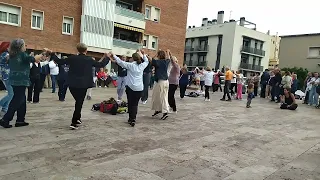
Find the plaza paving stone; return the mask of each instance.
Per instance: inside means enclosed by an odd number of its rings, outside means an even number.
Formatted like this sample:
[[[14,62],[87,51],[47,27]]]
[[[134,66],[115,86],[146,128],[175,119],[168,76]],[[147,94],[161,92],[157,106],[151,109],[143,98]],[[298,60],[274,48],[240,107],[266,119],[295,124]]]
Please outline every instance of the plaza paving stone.
[[[300,105],[297,111],[280,110],[278,105],[259,98],[254,99],[250,110],[245,107],[245,101],[220,102],[221,93],[211,94],[211,102],[204,102],[202,98],[177,98],[178,114],[172,114],[165,122],[156,118],[151,118],[152,113],[150,101],[145,105],[140,104],[136,127],[132,128],[126,123],[128,114],[122,114],[114,116],[91,111],[92,104],[98,103],[111,97],[116,97],[116,92],[114,88],[106,89],[93,89],[93,100],[85,102],[82,115],[83,124],[79,130],[73,131],[69,130],[70,121],[74,106],[74,101],[69,93],[65,102],[57,102],[57,94],[53,94],[46,88],[41,95],[40,104],[28,104],[26,120],[30,123],[29,127],[6,129],[0,128],[0,180],[138,180],[218,180],[222,179],[231,180],[235,179],[244,180],[316,180],[320,179],[320,110],[308,106]]]

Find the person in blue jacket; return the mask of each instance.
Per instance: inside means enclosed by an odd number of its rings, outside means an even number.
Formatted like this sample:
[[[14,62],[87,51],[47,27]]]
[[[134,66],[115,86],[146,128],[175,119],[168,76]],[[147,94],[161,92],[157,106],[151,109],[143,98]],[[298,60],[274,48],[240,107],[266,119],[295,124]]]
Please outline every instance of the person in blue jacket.
[[[186,67],[184,67],[181,69],[181,73],[179,81],[180,94],[180,98],[182,99],[184,98],[187,87],[189,84],[189,76],[195,75],[194,74],[194,72],[189,72]]]
[[[9,106],[9,105],[14,93],[11,85],[9,81],[9,75],[10,69],[8,64],[9,54],[8,50],[7,50],[1,54],[0,59],[0,67],[1,79],[8,93],[7,95],[3,97],[0,101],[0,106],[2,107],[1,112],[3,116],[7,111]],[[9,44],[7,44],[7,49],[9,48]]]

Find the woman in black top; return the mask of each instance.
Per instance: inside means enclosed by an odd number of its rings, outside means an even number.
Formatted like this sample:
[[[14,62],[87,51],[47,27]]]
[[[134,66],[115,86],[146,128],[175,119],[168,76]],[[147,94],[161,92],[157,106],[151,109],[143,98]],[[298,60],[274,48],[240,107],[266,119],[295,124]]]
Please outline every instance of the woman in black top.
[[[289,88],[285,88],[284,91],[284,95],[282,95],[281,99],[282,103],[280,107],[282,109],[284,109],[295,110],[298,106],[295,101],[295,97],[294,94],[291,93],[291,89]]]
[[[77,48],[79,55],[75,55],[71,56],[66,59],[60,59],[52,53],[55,62],[60,65],[65,64],[69,65],[68,77],[67,80],[69,84],[69,89],[76,102],[75,105],[75,109],[73,115],[72,122],[69,128],[73,130],[78,128],[78,125],[82,123],[81,118],[81,112],[84,100],[86,96],[87,90],[88,88],[92,88],[93,80],[92,71],[92,67],[105,67],[109,63],[110,57],[109,59],[110,54],[104,54],[102,61],[96,61],[92,59],[92,57],[87,56],[87,45],[83,43],[78,43]]]

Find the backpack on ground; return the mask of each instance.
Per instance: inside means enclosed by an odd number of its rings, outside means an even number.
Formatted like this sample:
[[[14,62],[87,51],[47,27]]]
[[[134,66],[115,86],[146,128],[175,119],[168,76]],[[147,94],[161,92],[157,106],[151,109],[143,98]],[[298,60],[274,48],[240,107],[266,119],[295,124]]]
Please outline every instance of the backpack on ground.
[[[113,115],[116,115],[118,110],[118,104],[114,98],[110,98],[109,100],[101,102],[100,107],[100,111],[104,113],[109,113]]]
[[[100,107],[101,103],[97,104],[93,104],[92,109],[90,110],[95,111],[99,111],[100,109]]]

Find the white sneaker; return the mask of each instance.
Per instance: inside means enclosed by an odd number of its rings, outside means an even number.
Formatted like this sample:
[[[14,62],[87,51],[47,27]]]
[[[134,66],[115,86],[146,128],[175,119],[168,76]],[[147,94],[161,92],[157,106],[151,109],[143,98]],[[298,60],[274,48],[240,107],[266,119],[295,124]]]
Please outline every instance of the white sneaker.
[[[207,99],[208,102],[210,102],[210,99]]]
[[[98,87],[101,88],[101,86]]]
[[[142,104],[145,104],[143,105],[147,104],[147,99],[146,101],[142,101]]]

